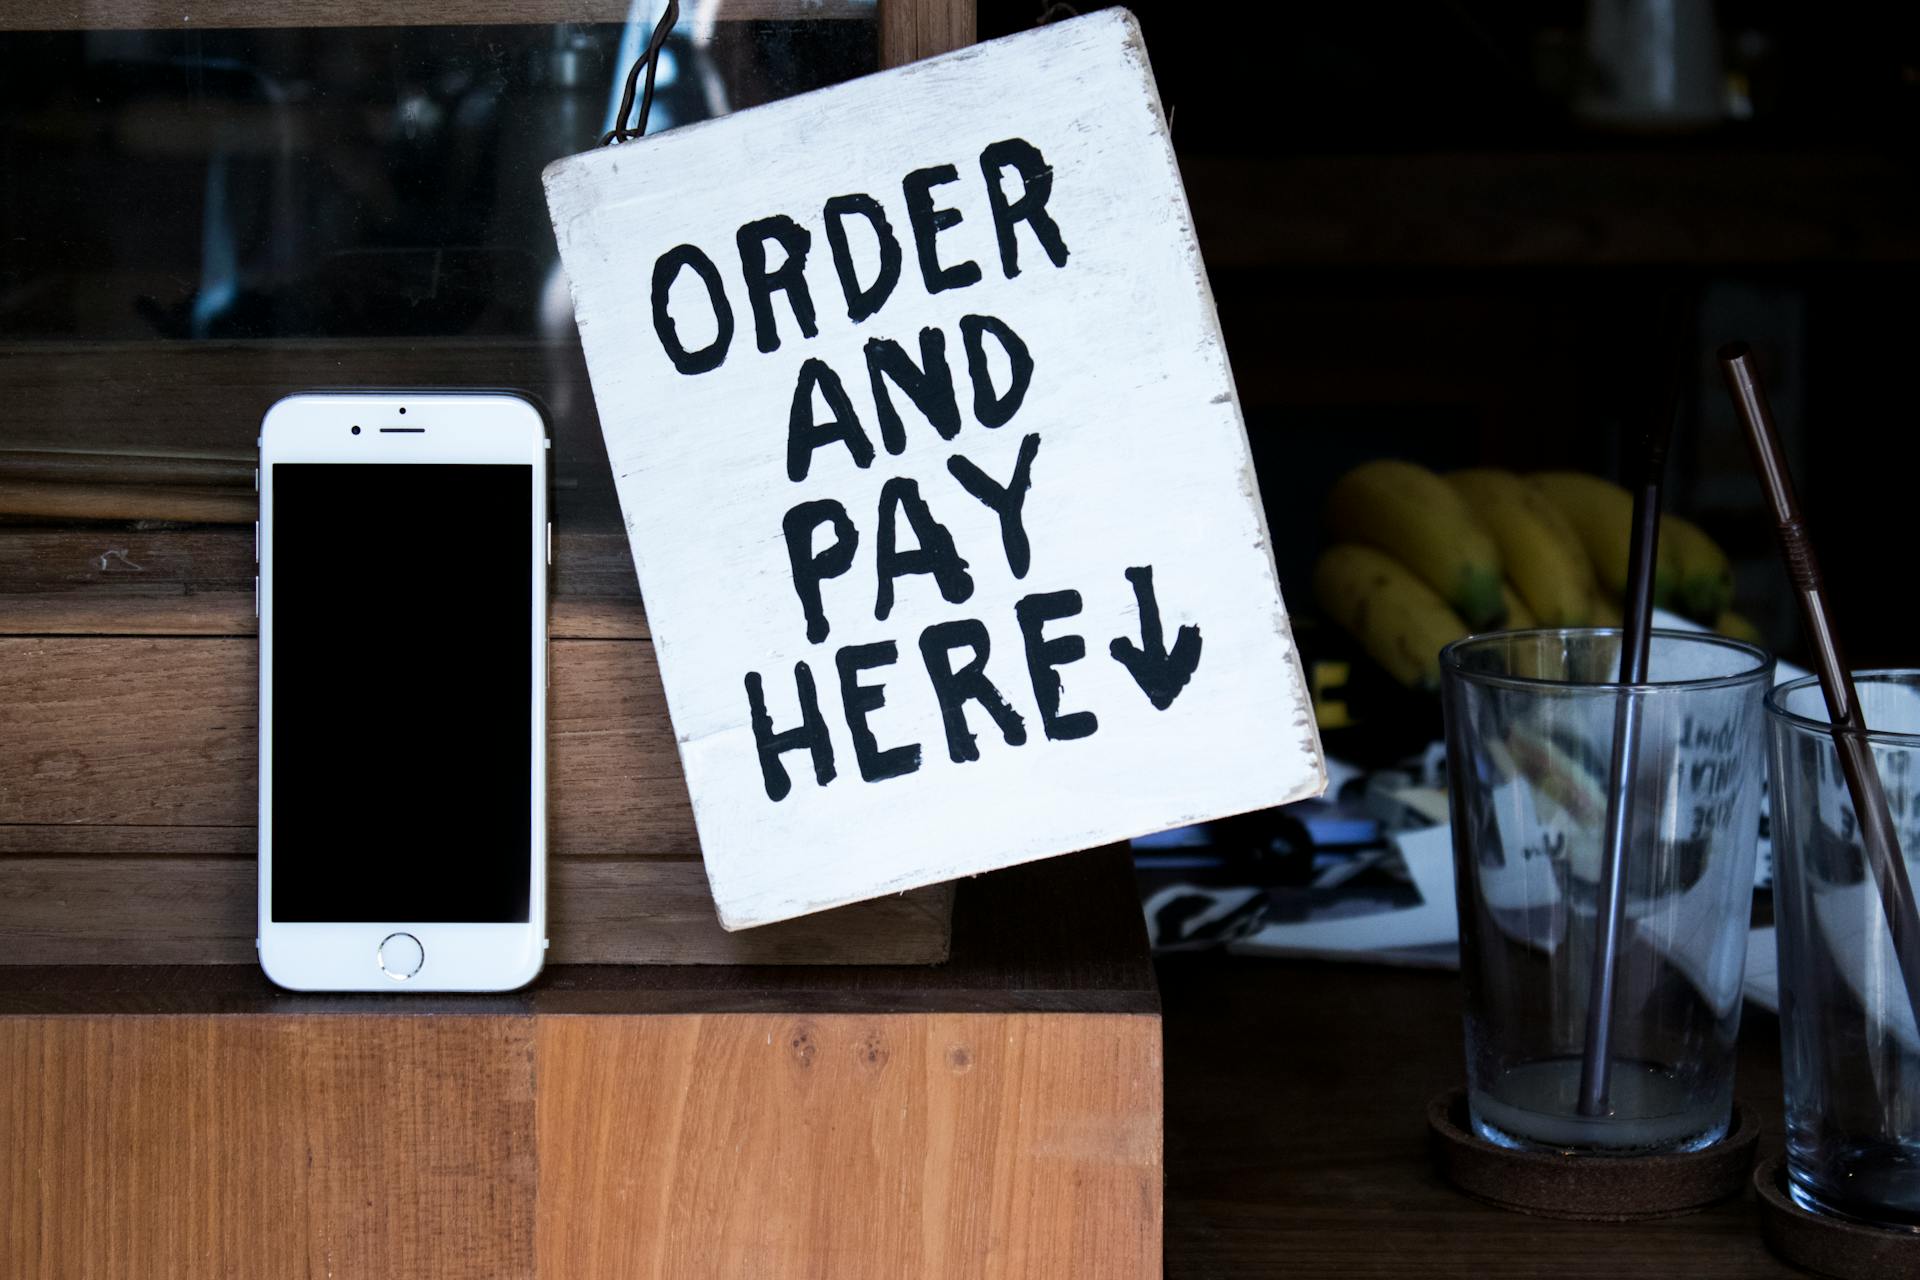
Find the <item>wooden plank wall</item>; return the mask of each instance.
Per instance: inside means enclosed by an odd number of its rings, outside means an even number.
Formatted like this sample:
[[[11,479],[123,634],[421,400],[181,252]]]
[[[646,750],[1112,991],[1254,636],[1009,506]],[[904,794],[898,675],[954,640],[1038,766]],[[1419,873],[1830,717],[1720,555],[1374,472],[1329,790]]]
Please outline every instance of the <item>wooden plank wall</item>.
[[[973,44],[977,37],[976,0],[879,0],[881,61],[882,67],[893,67]]]
[[[0,526],[0,963],[251,963],[253,956],[257,669],[250,528],[155,529]],[[715,921],[663,695],[623,536],[557,535],[550,716],[553,963],[930,963],[945,958],[950,890],[938,887],[768,929],[727,935]]]
[[[946,958],[952,894],[947,885],[737,935],[719,930],[699,863],[696,836],[577,342],[445,339],[422,341],[0,343],[0,386],[8,393],[0,445],[0,963],[251,963],[255,783],[254,434],[265,407],[292,389],[338,386],[517,386],[540,398],[554,427],[556,468],[551,741],[552,961],[584,963],[932,963]],[[972,0],[881,0],[878,12],[835,0],[755,0],[730,16],[873,17],[886,67],[972,42]],[[439,0],[385,6],[303,0],[289,23],[414,21]],[[124,20],[81,0],[45,0],[0,25],[91,27]],[[233,7],[222,0],[195,25],[216,25]],[[481,19],[440,4],[444,21]]]

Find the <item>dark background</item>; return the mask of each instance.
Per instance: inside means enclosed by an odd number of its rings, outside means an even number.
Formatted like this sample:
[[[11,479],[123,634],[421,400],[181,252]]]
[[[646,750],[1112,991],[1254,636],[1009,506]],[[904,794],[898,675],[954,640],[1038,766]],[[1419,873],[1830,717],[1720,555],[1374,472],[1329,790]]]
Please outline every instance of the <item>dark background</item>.
[[[1283,581],[1307,647],[1315,640],[1310,584],[1323,493],[1355,461],[1393,455],[1443,467],[1579,468],[1622,479],[1622,451],[1651,411],[1663,298],[1683,296],[1686,369],[1668,501],[1718,540],[1736,562],[1737,606],[1786,657],[1803,654],[1790,601],[1712,352],[1731,337],[1752,343],[1767,380],[1857,665],[1909,662],[1898,524],[1920,455],[1906,388],[1920,222],[1914,137],[1920,99],[1920,11],[1913,6],[1676,1],[1712,12],[1724,110],[1704,122],[1601,126],[1578,105],[1598,79],[1580,0],[1209,6],[1142,0],[1136,5],[1167,109],[1256,450]],[[394,379],[451,385],[508,382],[540,396],[555,427],[556,517],[562,532],[622,528],[538,188],[540,166],[598,139],[637,26],[529,22],[523,25],[0,33],[0,170],[20,180],[0,182],[0,351],[102,343],[99,379],[45,389],[30,358],[0,368],[0,451],[109,455],[122,483],[145,483],[129,453],[216,458],[243,481],[258,412],[289,385]],[[720,22],[704,44],[686,22],[670,41],[653,127],[669,127],[875,70],[876,26],[862,19]],[[253,342],[235,366],[264,384],[223,391],[197,375],[175,395],[128,397],[171,376],[179,348]],[[1024,30],[1068,5],[986,0],[979,11],[982,38]],[[306,342],[327,342],[335,360],[297,360]],[[53,464],[0,457],[0,464],[36,476]]]
[[[1362,458],[1398,455],[1441,467],[1581,468],[1623,480],[1622,451],[1650,410],[1662,294],[1683,291],[1690,359],[1669,480],[1670,507],[1698,521],[1736,560],[1738,606],[1785,656],[1802,652],[1787,586],[1712,353],[1728,339],[1749,340],[1765,371],[1856,665],[1912,663],[1898,530],[1920,454],[1910,382],[1920,218],[1915,142],[1920,103],[1920,12],[1910,6],[1715,4],[1724,73],[1745,88],[1746,114],[1693,129],[1606,129],[1584,122],[1574,107],[1585,79],[1585,4],[1561,2],[1205,6],[1135,2],[1182,163],[1258,460],[1290,608],[1307,613],[1320,498],[1337,475]],[[1032,25],[1038,5],[989,1],[980,7],[983,38]]]

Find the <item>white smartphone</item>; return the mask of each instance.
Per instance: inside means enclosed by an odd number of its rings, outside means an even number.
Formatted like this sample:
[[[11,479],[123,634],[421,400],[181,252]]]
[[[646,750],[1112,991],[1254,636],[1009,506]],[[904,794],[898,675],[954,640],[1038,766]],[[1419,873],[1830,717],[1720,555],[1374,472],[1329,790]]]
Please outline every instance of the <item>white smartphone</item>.
[[[268,410],[260,434],[257,608],[260,643],[258,949],[270,979],[296,990],[503,991],[527,984],[541,969],[545,950],[548,442],[543,418],[530,403],[509,393],[401,392],[291,395]]]

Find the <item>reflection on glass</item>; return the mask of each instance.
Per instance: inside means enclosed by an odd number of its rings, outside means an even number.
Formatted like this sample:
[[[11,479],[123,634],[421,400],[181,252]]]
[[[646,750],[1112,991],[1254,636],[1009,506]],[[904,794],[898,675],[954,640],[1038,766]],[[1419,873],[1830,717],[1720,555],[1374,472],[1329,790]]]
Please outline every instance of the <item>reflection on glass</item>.
[[[0,32],[0,167],[0,339],[218,339],[541,335],[570,326],[538,175],[549,160],[593,146],[610,124],[626,65],[651,28],[653,5],[639,3],[629,24],[274,29]],[[877,45],[870,6],[836,4],[832,20],[712,21],[714,7],[689,4],[665,51],[650,128],[665,129],[873,71]]]

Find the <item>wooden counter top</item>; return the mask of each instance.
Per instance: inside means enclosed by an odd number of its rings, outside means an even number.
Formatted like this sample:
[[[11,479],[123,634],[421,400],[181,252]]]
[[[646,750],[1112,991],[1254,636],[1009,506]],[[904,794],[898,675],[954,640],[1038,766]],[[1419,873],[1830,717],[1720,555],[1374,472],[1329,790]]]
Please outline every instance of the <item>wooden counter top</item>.
[[[1166,1047],[1167,1280],[1229,1280],[1306,1276],[1593,1280],[1754,1278],[1803,1274],[1772,1257],[1762,1241],[1759,1211],[1750,1192],[1697,1214],[1639,1224],[1590,1224],[1535,1218],[1488,1207],[1458,1194],[1435,1174],[1427,1157],[1424,1106],[1433,1095],[1464,1080],[1458,978],[1447,973],[1205,955],[1160,961]],[[1777,1018],[1749,1006],[1742,1033],[1736,1093],[1762,1121],[1761,1159],[1781,1150],[1782,1122]]]

